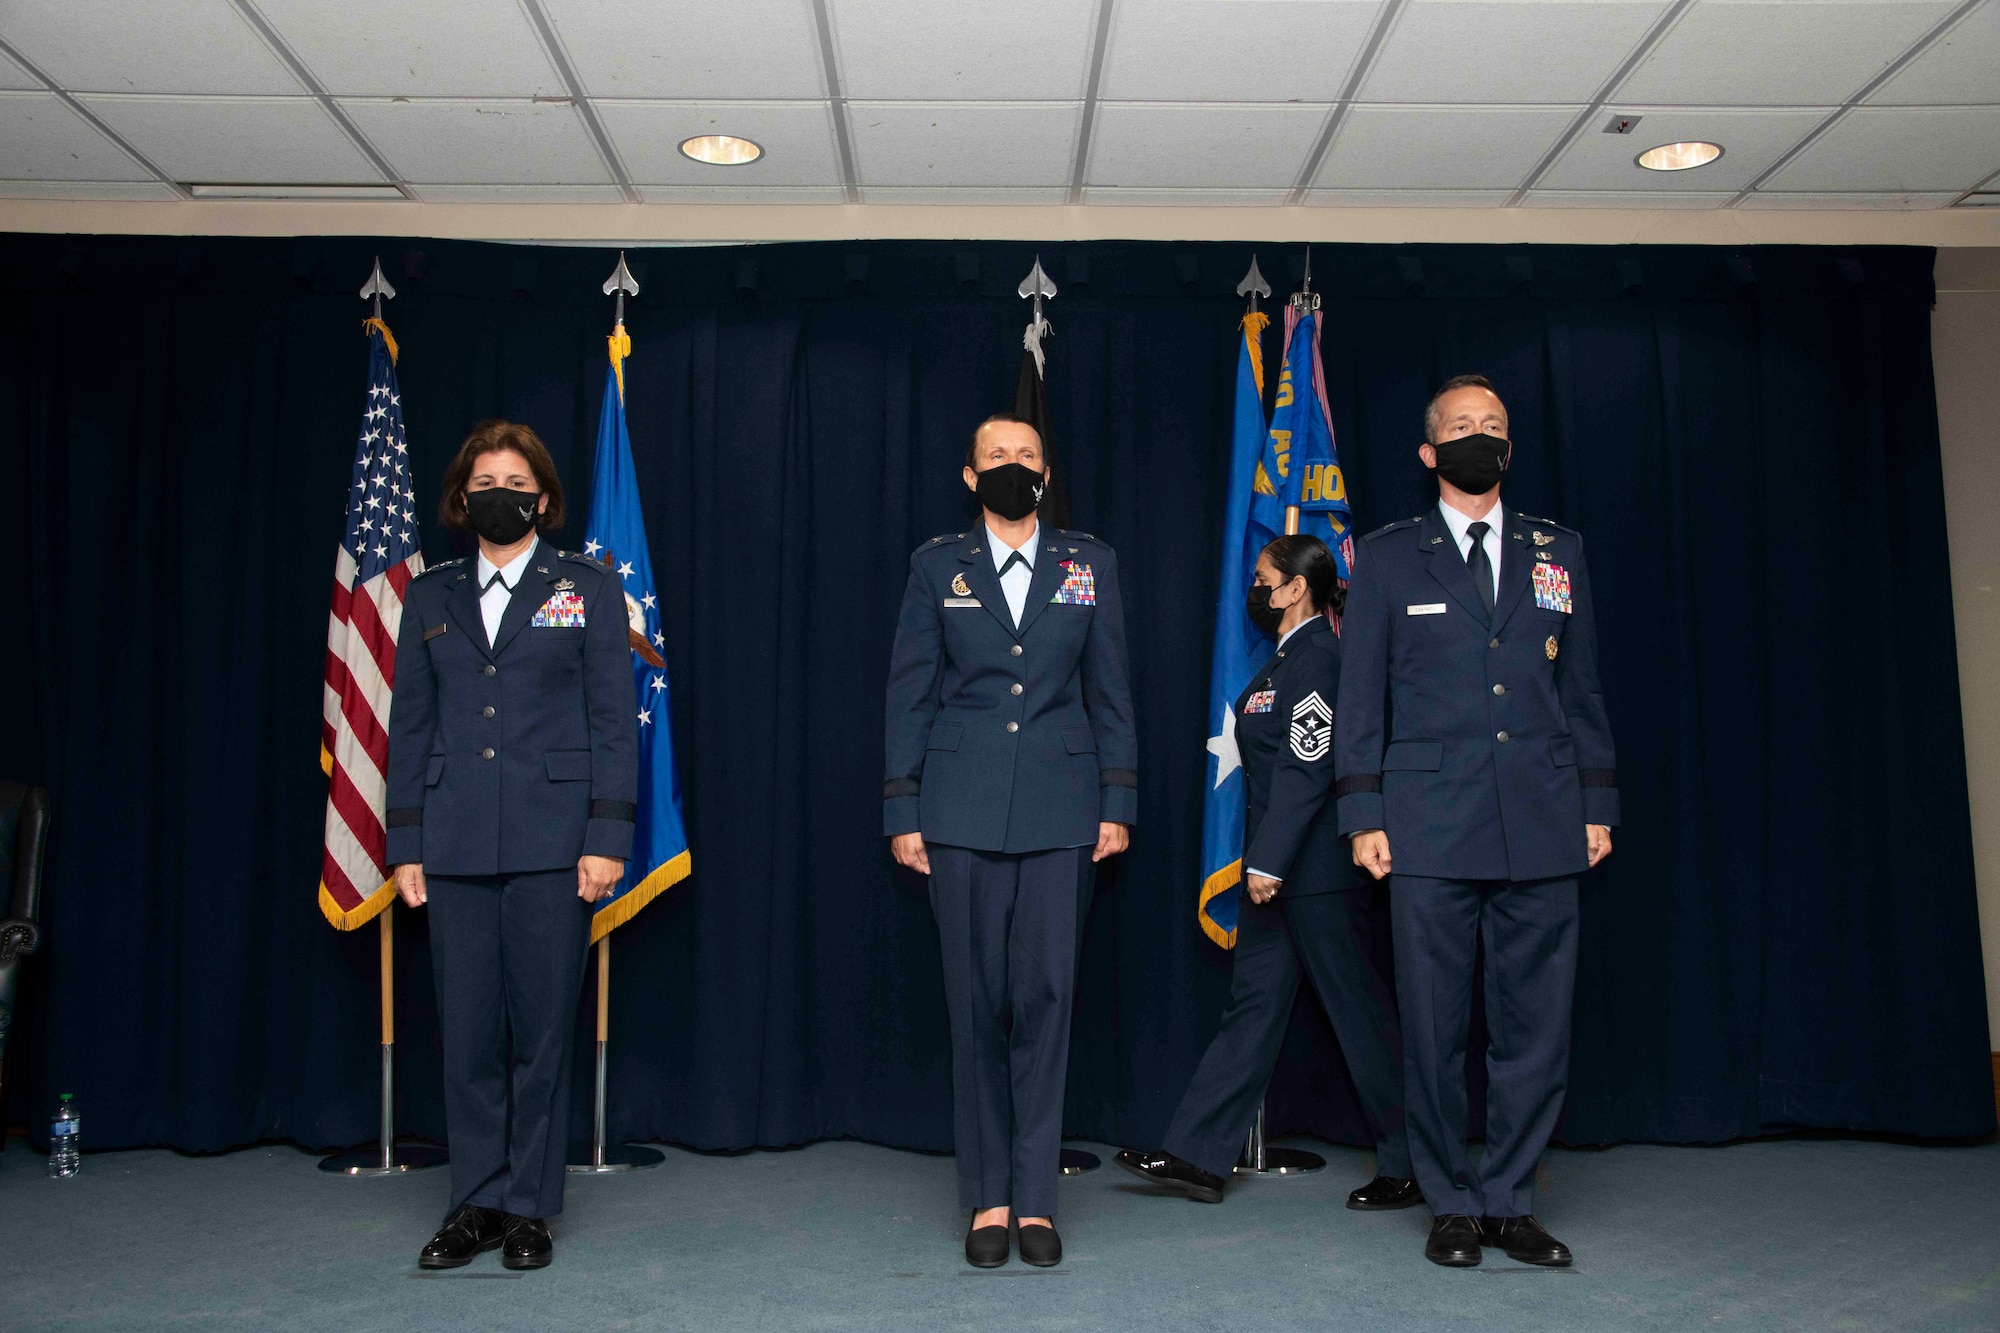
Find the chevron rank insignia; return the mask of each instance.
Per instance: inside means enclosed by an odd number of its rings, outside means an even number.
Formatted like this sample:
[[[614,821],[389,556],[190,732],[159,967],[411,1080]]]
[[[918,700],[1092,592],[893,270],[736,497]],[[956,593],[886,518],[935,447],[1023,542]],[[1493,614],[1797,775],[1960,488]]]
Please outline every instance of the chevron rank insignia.
[[[1289,732],[1289,741],[1293,754],[1302,761],[1314,764],[1327,756],[1330,751],[1333,732],[1331,709],[1318,692],[1313,691],[1299,701],[1292,710]]]
[[[1050,604],[1094,606],[1096,602],[1093,573],[1090,565],[1082,562],[1066,560],[1059,563],[1065,574],[1065,579],[1052,598]]]
[[[573,592],[557,592],[543,604],[529,623],[529,627],[550,627],[577,628],[586,626],[584,599]]]

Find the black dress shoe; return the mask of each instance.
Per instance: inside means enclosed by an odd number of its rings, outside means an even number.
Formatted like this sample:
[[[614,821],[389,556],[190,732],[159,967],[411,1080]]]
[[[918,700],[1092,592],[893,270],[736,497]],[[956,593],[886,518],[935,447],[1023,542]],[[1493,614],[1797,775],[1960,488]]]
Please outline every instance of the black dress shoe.
[[[1346,1207],[1355,1210],[1388,1210],[1406,1208],[1419,1203],[1423,1198],[1415,1180],[1378,1176],[1369,1183],[1352,1191],[1348,1197]]]
[[[450,1269],[468,1264],[478,1254],[501,1246],[508,1214],[466,1203],[455,1210],[420,1253],[419,1266],[426,1269]]]
[[[1054,1267],[1060,1263],[1062,1256],[1062,1247],[1060,1237],[1052,1225],[1033,1224],[1019,1226],[1018,1231],[1018,1248],[1022,1262],[1039,1267]]]
[[[1460,1267],[1477,1266],[1481,1260],[1481,1235],[1478,1223],[1470,1215],[1444,1215],[1435,1217],[1424,1250],[1425,1258],[1442,1266]]]
[[[1116,1164],[1147,1181],[1177,1189],[1190,1199],[1210,1203],[1221,1203],[1226,1182],[1223,1178],[1167,1152],[1141,1153],[1123,1149],[1114,1156]]]
[[[1501,1247],[1509,1257],[1523,1263],[1557,1267],[1570,1266],[1574,1258],[1568,1247],[1550,1235],[1534,1217],[1530,1215],[1510,1218],[1483,1217],[1481,1228],[1485,1243]]]
[[[995,1268],[1005,1265],[1009,1256],[1009,1226],[1004,1223],[982,1227],[969,1226],[965,1242],[965,1258],[970,1265],[979,1268]]]
[[[552,1261],[552,1238],[546,1221],[510,1215],[504,1241],[502,1264],[506,1269],[536,1269],[548,1266]]]

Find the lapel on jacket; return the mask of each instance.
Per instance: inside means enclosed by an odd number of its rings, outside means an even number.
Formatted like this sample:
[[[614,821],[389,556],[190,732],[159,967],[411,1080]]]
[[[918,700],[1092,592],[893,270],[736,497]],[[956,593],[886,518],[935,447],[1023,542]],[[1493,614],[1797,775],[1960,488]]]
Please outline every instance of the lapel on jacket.
[[[1530,584],[1534,559],[1526,528],[1519,515],[1508,510],[1503,521],[1502,560],[1492,628],[1496,633],[1503,628],[1521,603]]]
[[[1018,637],[1025,637],[1028,630],[1050,604],[1068,574],[1058,560],[1058,545],[1051,537],[1051,529],[1038,528],[1036,540],[1041,549],[1034,552],[1034,564],[1031,580],[1023,610]]]
[[[553,592],[551,585],[560,577],[555,549],[544,540],[539,539],[510,598],[494,640],[493,655],[497,658],[535,615]],[[598,614],[623,614],[624,608],[620,605],[614,608],[599,608]]]
[[[1484,603],[1473,582],[1469,568],[1441,512],[1435,506],[1420,519],[1418,534],[1418,551],[1433,557],[1427,564],[1432,577],[1468,611],[1477,625],[1489,624]]]
[[[992,539],[982,524],[976,526],[959,548],[962,571],[972,593],[1010,636],[1016,633],[992,559]]]
[[[478,568],[476,555],[465,560],[454,577],[446,599],[446,610],[457,629],[483,655],[492,657],[480,609],[480,592],[477,580]]]

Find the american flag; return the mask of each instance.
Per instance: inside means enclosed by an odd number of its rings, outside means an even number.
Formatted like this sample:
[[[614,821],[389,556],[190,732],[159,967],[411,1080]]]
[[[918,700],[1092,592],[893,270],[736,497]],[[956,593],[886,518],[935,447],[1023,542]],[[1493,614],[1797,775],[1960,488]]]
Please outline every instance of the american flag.
[[[337,554],[329,624],[323,699],[322,765],[330,779],[319,899],[331,924],[346,931],[366,923],[390,903],[394,890],[387,877],[384,819],[389,721],[397,639],[406,587],[424,568],[395,367],[395,342],[379,318],[364,321],[370,345],[368,384],[347,500],[345,533]]]

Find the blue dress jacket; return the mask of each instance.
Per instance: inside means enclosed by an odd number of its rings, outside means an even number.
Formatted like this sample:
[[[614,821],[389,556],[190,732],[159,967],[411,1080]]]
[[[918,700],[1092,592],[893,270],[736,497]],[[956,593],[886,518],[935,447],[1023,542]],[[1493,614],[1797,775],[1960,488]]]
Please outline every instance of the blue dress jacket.
[[[1491,621],[1441,513],[1432,511],[1372,532],[1360,543],[1342,625],[1344,660],[1335,725],[1337,811],[1340,831],[1386,830],[1396,873],[1432,878],[1519,881],[1572,876],[1587,868],[1585,824],[1615,825],[1619,819],[1614,750],[1599,680],[1591,588],[1580,535],[1545,519],[1506,512],[1496,602]]]
[[[1020,626],[1014,626],[983,525],[968,533],[936,537],[914,552],[890,663],[885,724],[884,833],[921,832],[928,842],[1010,854],[1093,844],[1101,821],[1137,823],[1136,744],[1116,558],[1111,548],[1088,534],[1043,528]]]
[[[1331,791],[1334,776],[1333,721],[1341,673],[1342,641],[1324,616],[1316,616],[1300,625],[1249,683],[1236,702],[1235,738],[1244,772],[1246,812],[1243,868],[1281,879],[1280,897],[1291,898],[1343,890],[1357,886],[1348,846],[1339,833]]]
[[[584,556],[563,552],[539,540],[506,609],[492,647],[488,646],[472,559],[435,565],[409,584],[402,612],[391,713],[386,824],[390,864],[421,862],[428,874],[478,876],[564,868],[586,854],[622,859],[630,857],[637,798],[637,717],[625,595],[617,575]]]

